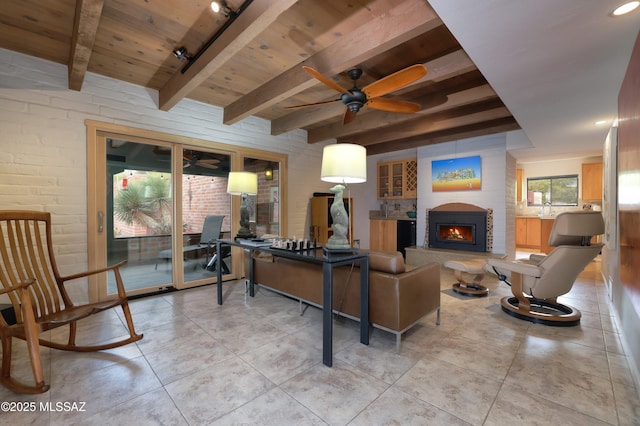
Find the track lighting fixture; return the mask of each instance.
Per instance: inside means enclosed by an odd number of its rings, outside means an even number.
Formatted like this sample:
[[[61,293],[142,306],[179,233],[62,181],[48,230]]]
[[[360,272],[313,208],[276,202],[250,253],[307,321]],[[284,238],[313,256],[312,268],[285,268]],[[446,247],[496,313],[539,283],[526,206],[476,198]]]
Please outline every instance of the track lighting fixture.
[[[188,61],[191,59],[191,55],[190,55],[185,47],[181,47],[174,50],[173,51],[174,56],[179,59],[181,60]]]
[[[220,0],[222,1],[213,1],[211,2],[211,6],[212,10],[216,13],[221,13],[226,17],[234,16],[237,12],[233,11],[229,6],[225,0]]]

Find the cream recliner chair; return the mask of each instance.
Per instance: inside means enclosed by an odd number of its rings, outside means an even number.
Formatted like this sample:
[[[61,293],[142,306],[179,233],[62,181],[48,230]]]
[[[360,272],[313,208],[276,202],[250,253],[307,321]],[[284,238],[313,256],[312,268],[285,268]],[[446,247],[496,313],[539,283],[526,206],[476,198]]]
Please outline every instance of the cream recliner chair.
[[[548,255],[532,254],[528,260],[511,261],[496,259],[489,259],[485,270],[498,275],[499,279],[510,285],[514,297],[506,297],[501,300],[502,309],[509,315],[532,322],[556,326],[573,326],[580,323],[581,313],[577,309],[558,303],[556,299],[569,292],[578,275],[601,250],[603,243],[591,244],[591,236],[604,234],[604,222],[601,212],[580,211],[560,213],[556,218],[549,237],[549,245],[555,247]]]

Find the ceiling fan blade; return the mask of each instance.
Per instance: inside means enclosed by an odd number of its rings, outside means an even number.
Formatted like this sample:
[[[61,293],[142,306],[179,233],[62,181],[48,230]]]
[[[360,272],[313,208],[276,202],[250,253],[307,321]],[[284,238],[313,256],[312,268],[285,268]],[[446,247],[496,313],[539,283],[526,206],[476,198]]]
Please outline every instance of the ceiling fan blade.
[[[303,66],[303,69],[312,76],[327,86],[341,93],[350,94],[350,92],[339,85],[329,78],[320,73],[312,68],[307,66]]]
[[[366,104],[368,107],[380,110],[395,112],[408,113],[414,113],[420,110],[421,105],[413,102],[377,97],[379,98],[373,98],[368,100]]]
[[[293,106],[285,107],[285,109],[296,109],[300,108],[311,107],[321,105],[328,104],[340,101],[340,99],[334,99],[336,100],[332,100],[319,102],[314,103],[297,105]]]
[[[216,164],[220,162],[221,160],[214,158],[210,158],[208,159],[203,159],[197,160],[200,162],[198,163]]]
[[[345,112],[343,118],[343,125],[351,122],[355,119],[356,115],[356,113],[352,112],[349,108],[345,108]]]
[[[197,165],[204,168],[213,169],[218,169],[218,166],[216,165],[207,163],[199,162]]]
[[[425,66],[421,64],[417,64],[406,68],[383,78],[376,81],[368,85],[362,89],[363,91],[369,99],[387,94],[393,91],[403,87],[423,77],[427,71]]]

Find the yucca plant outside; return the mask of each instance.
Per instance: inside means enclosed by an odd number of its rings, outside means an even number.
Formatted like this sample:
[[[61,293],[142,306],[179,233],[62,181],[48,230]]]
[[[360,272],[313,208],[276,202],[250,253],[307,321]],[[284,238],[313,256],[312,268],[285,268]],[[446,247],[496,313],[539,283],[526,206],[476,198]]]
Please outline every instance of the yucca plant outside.
[[[154,235],[170,234],[171,230],[171,213],[170,180],[151,171],[143,180],[134,180],[129,182],[127,188],[119,191],[114,200],[114,213],[116,218],[130,225],[135,224],[144,226],[151,230]]]

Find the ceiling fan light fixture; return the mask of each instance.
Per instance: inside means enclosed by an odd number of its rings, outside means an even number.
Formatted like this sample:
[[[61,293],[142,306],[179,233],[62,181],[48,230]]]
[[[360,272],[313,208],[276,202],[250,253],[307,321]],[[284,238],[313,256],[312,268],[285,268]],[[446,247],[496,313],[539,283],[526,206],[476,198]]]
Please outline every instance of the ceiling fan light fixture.
[[[640,6],[640,1],[631,1],[623,4],[616,8],[611,14],[612,17],[615,17],[624,15],[631,12],[636,9]]]

